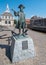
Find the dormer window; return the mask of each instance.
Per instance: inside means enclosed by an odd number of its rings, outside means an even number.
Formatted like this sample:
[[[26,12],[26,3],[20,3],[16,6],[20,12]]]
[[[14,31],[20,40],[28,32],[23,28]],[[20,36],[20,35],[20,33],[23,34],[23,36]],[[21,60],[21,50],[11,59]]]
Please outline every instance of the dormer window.
[[[4,17],[7,18],[7,16]]]

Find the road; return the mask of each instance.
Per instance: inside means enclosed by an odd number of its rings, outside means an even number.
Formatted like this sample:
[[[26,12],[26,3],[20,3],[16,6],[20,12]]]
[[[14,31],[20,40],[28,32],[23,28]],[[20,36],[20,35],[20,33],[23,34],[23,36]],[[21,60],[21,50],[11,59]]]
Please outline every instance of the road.
[[[46,65],[46,34],[45,33],[39,32],[38,31],[28,30],[28,34],[33,40],[34,41],[34,47],[35,47],[36,55],[33,59],[32,58],[25,60],[13,64],[13,63],[12,64],[9,58],[10,56],[9,56],[9,53],[10,53],[9,49],[10,49],[10,44],[11,44],[11,37],[12,35],[10,30],[14,30],[14,32],[18,33],[18,30],[17,29],[14,29],[14,27],[9,27],[8,29],[7,27],[4,27],[0,29],[0,65]],[[3,29],[2,31],[1,29]],[[11,29],[9,30],[9,29]]]

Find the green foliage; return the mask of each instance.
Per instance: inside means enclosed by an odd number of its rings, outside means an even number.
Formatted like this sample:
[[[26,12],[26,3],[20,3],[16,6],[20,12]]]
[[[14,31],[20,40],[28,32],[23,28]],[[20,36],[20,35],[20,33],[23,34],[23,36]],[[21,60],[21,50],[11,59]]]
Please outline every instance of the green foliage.
[[[18,23],[17,22],[17,20],[14,20],[14,24]]]

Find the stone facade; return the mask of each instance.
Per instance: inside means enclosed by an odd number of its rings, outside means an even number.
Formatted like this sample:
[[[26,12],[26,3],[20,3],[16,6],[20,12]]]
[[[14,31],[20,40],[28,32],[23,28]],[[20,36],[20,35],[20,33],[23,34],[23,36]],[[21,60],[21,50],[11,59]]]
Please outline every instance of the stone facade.
[[[14,19],[12,14],[10,12],[8,4],[7,7],[6,11],[2,14],[1,13],[0,20],[0,25],[5,26],[13,26],[14,24]]]

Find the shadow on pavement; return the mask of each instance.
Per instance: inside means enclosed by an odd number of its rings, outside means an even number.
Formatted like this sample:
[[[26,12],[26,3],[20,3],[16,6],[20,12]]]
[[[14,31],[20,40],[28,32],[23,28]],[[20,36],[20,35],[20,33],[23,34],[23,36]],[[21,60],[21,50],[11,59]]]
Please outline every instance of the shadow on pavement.
[[[11,62],[11,57],[10,50],[10,46],[8,45],[1,45],[0,43],[0,47],[1,49],[5,48],[6,52],[5,51],[6,56],[10,59]]]
[[[11,62],[11,57],[10,50],[11,44],[10,46],[11,42],[11,38],[7,37],[9,38],[5,41],[8,41],[8,45],[2,44],[0,44],[0,48],[3,49],[7,50],[6,51],[5,53],[6,55],[9,59]]]

